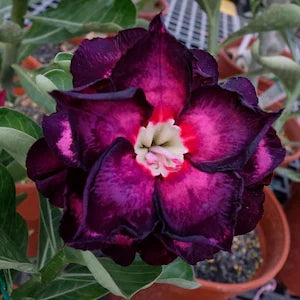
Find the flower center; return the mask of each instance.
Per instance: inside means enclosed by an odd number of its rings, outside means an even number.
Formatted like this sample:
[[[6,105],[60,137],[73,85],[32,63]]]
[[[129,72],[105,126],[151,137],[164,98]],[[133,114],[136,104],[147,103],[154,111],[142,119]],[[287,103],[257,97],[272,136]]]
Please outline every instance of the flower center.
[[[174,125],[175,121],[171,119],[167,121],[154,124],[152,121],[148,123],[147,127],[141,127],[138,134],[134,149],[137,155],[136,157],[137,161],[149,169],[154,177],[155,176],[161,175],[165,177],[171,172],[175,172],[181,169],[181,167],[184,161],[184,154],[188,152],[188,149],[184,146],[180,135],[181,131],[180,127]]]

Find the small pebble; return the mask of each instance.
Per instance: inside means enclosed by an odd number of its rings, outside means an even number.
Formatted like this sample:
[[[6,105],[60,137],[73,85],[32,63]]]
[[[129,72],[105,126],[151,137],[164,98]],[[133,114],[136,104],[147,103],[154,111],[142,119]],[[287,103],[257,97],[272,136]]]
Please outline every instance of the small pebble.
[[[229,283],[240,283],[249,281],[263,262],[263,258],[260,249],[260,244],[256,230],[255,230],[247,234],[234,237],[231,253],[222,251],[214,255],[214,259],[199,262],[195,267],[195,273],[197,278],[199,278],[216,282]]]

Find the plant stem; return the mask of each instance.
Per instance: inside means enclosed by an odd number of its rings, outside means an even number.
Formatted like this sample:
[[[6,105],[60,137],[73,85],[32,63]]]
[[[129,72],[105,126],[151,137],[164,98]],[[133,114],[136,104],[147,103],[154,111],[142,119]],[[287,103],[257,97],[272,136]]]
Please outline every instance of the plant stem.
[[[211,55],[215,56],[217,53],[218,38],[219,26],[219,11],[217,11],[217,14],[213,17],[208,18],[208,51]]]
[[[286,104],[284,110],[283,110],[281,115],[277,120],[274,125],[275,130],[279,133],[287,120],[289,115],[292,111],[294,103],[298,100],[298,98],[300,95],[300,82],[298,82],[298,83],[295,87],[292,93],[286,92],[288,99],[286,102]]]
[[[17,62],[18,52],[20,46],[20,42],[18,43],[6,43],[4,47],[2,63],[0,75],[0,83],[2,87],[7,91],[8,97],[13,97],[13,83],[14,71],[11,67],[11,65]],[[24,16],[27,10],[28,4],[28,0],[12,0],[11,21],[17,24],[22,27],[24,27]]]

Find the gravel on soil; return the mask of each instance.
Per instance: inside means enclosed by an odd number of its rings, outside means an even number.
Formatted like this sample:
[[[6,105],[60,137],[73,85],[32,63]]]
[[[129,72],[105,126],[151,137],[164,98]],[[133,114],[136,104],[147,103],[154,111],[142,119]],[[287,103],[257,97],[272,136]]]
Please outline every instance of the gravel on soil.
[[[216,282],[229,283],[240,283],[249,281],[262,263],[263,259],[260,249],[260,244],[256,230],[246,234],[234,237],[231,253],[222,251],[214,255],[214,259],[199,262],[195,267],[195,273],[197,278],[199,278]]]

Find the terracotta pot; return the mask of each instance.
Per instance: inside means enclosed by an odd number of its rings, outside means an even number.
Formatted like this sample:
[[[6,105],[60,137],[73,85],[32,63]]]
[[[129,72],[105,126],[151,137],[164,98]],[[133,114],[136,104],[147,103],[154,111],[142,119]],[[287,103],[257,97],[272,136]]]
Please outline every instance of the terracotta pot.
[[[198,280],[202,286],[194,290],[186,290],[172,285],[162,284],[155,284],[148,288],[137,293],[132,300],[193,300],[197,299],[210,300],[225,300],[263,285],[275,277],[282,267],[285,262],[288,255],[290,243],[290,236],[289,229],[286,218],[280,204],[272,191],[268,187],[265,189],[266,199],[264,207],[265,211],[264,215],[258,226],[258,230],[259,238],[264,259],[263,263],[255,275],[253,280],[245,283],[232,284],[220,283],[203,280]],[[110,300],[116,300],[121,298],[111,295]]]
[[[28,195],[26,199],[17,206],[17,212],[25,219],[29,233],[29,237],[27,253],[27,257],[32,257],[37,256],[38,250],[39,225],[40,212],[39,205],[39,200],[38,193],[36,189],[35,184],[31,183],[24,184],[16,184],[16,194],[26,193]]]
[[[287,260],[284,266],[279,274],[278,273],[277,279],[283,283],[288,289],[291,294],[295,296],[300,296],[300,231],[300,183],[293,182],[291,188],[291,199],[289,199],[285,207],[285,211],[290,228],[291,232],[291,249]],[[285,128],[286,134],[290,140],[295,141],[300,141],[300,125],[297,119],[291,119],[285,124]],[[300,147],[296,147],[299,152]]]
[[[26,69],[30,70],[34,70],[42,66],[42,65],[37,59],[32,56],[28,56],[27,58],[22,61],[21,66]],[[14,90],[14,95],[17,96],[21,96],[25,94],[25,89],[22,87],[15,87]],[[18,82],[18,78],[16,75],[13,81]]]
[[[157,9],[156,11],[152,11],[148,12],[144,11],[138,12],[137,16],[140,18],[146,19],[146,20],[150,21],[160,12],[163,14],[161,15],[166,15],[168,11],[169,5],[167,1],[165,0],[154,0],[154,5]]]

